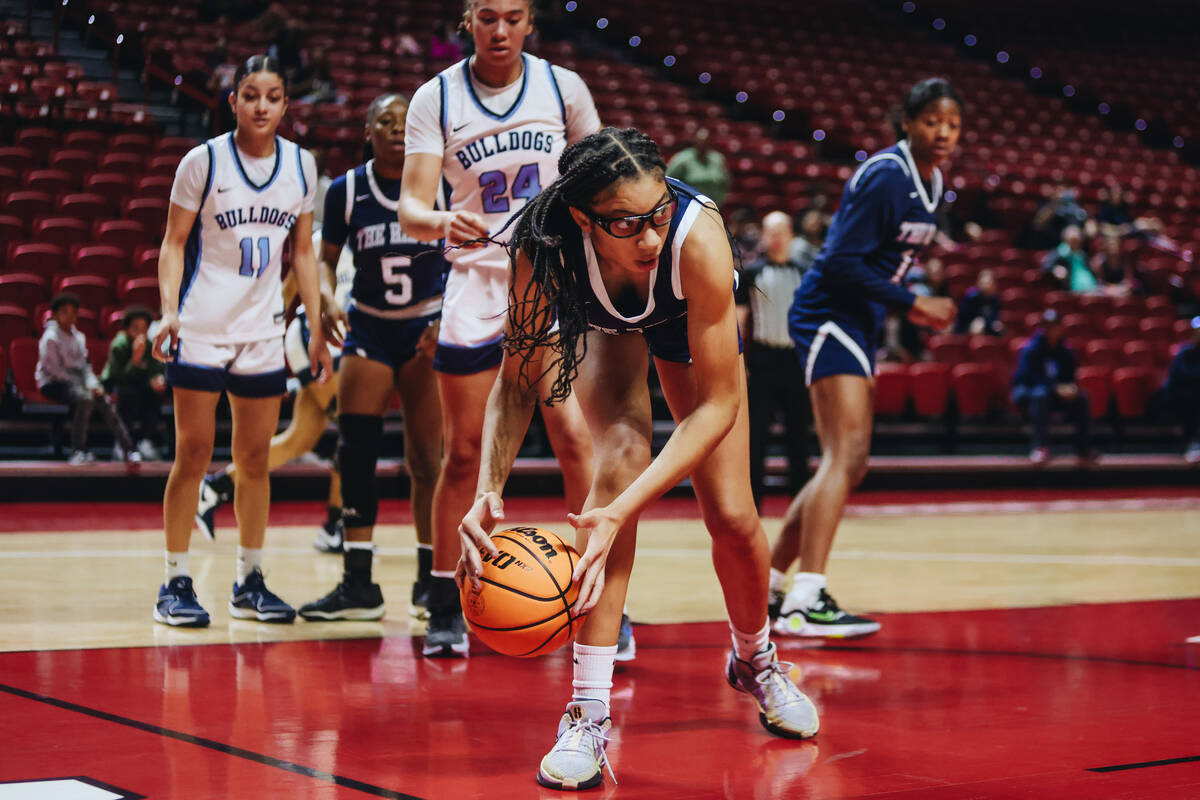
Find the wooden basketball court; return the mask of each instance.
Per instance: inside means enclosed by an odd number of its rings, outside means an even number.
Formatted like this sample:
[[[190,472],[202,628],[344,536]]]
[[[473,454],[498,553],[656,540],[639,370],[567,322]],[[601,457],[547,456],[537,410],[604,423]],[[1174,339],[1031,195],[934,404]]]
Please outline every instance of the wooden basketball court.
[[[840,642],[780,641],[781,653],[822,712],[822,731],[811,743],[776,740],[759,727],[752,704],[724,684],[728,633],[706,538],[690,498],[665,498],[643,522],[628,608],[637,625],[638,658],[617,671],[611,757],[618,781],[593,794],[633,798],[920,797],[1200,797],[1200,717],[1186,710],[1196,702],[1200,625],[1200,493],[1167,491],[895,493],[856,497],[837,541],[828,578],[842,606],[879,615],[884,630],[870,638]],[[192,564],[200,599],[214,618],[208,630],[178,630],[154,624],[150,611],[163,574],[159,508],[153,504],[0,505],[0,799],[44,797],[524,798],[556,795],[532,780],[569,693],[571,666],[567,650],[529,661],[497,656],[474,640],[470,660],[432,661],[419,657],[421,626],[406,614],[415,567],[413,529],[404,503],[383,504],[376,571],[390,609],[383,622],[268,625],[231,620],[225,606],[234,573],[233,515],[221,511],[216,543],[193,537]],[[310,548],[322,510],[314,503],[276,503],[265,561],[270,586],[295,606],[318,596],[338,581],[342,560]],[[514,498],[507,519],[570,534],[556,501]],[[770,498],[765,525],[773,540],[784,498]]]

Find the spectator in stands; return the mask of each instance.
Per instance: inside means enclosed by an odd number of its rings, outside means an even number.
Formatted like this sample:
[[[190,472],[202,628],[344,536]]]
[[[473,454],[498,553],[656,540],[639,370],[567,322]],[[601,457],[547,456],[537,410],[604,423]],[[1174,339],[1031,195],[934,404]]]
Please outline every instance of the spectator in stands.
[[[459,31],[465,30],[460,23],[458,31],[450,21],[439,24],[435,24],[432,31],[429,47],[429,57],[435,61],[456,61],[462,58],[464,54],[462,40],[459,35]]]
[[[1036,211],[1031,222],[1028,245],[1035,249],[1046,249],[1054,247],[1062,238],[1065,228],[1074,225],[1091,236],[1095,234],[1095,222],[1090,219],[1085,209],[1078,204],[1076,191],[1064,181],[1060,181],[1050,189],[1046,200]]]
[[[822,247],[827,224],[824,214],[818,209],[810,208],[800,217],[800,235],[793,238],[791,247],[790,258],[802,267],[803,272],[811,267]]]
[[[1049,309],[1043,313],[1041,325],[1019,354],[1018,364],[1012,380],[1012,401],[1032,423],[1032,447],[1029,458],[1033,464],[1042,464],[1050,457],[1047,431],[1050,415],[1055,410],[1062,410],[1077,427],[1077,447],[1081,460],[1093,460],[1095,455],[1090,446],[1090,422],[1087,396],[1075,382],[1076,359],[1064,342],[1061,321],[1056,311]]]
[[[166,386],[162,363],[154,359],[149,349],[148,329],[152,321],[152,313],[142,306],[131,306],[123,315],[122,330],[117,333],[110,345],[108,360],[101,374],[101,381],[108,392],[116,394],[118,412],[124,425],[137,440],[137,451],[144,460],[158,460],[159,456],[155,443],[160,441],[160,417]]]
[[[235,122],[234,113],[228,101],[228,96],[233,87],[237,67],[228,56],[227,41],[223,38],[218,40],[208,59],[210,74],[205,87],[216,102],[210,114],[216,117],[210,120],[214,135],[233,129]]]
[[[312,49],[305,63],[294,72],[289,90],[294,98],[294,103],[329,103],[342,101],[339,97],[326,51],[318,47]]]
[[[1167,404],[1182,426],[1185,445],[1185,460],[1191,464],[1200,463],[1200,315],[1191,319],[1192,337],[1179,351],[1171,363],[1163,390]]]
[[[1099,285],[1088,264],[1087,254],[1083,247],[1083,232],[1077,225],[1069,225],[1062,230],[1062,239],[1056,248],[1047,253],[1043,262],[1043,268],[1059,289],[1066,290],[1077,293],[1090,293],[1098,290]]]
[[[740,259],[745,263],[755,260],[762,254],[761,230],[755,217],[753,209],[748,206],[738,206],[728,216],[728,228]]]
[[[65,293],[54,296],[51,304],[52,317],[47,323],[39,344],[39,355],[35,374],[38,390],[49,399],[69,406],[73,411],[70,464],[79,464],[95,461],[94,456],[87,449],[88,426],[94,409],[101,412],[117,443],[114,449],[114,460],[141,461],[141,456],[133,447],[127,430],[106,396],[101,382],[93,372],[90,364],[85,335],[75,327],[79,304],[78,297]]]
[[[735,293],[740,331],[745,341],[750,423],[750,467],[751,485],[756,505],[760,508],[764,489],[765,462],[769,428],[779,411],[783,414],[788,462],[788,489],[793,495],[801,489],[807,477],[807,427],[811,412],[803,372],[797,368],[795,349],[788,330],[788,312],[794,295],[803,275],[811,265],[816,252],[803,264],[792,257],[794,233],[791,217],[783,211],[771,211],[762,220],[762,237],[766,252],[746,268]]]
[[[1091,271],[1098,280],[1105,294],[1120,297],[1142,292],[1131,257],[1123,251],[1120,238],[1113,236],[1104,236],[1102,250],[1091,261]]]
[[[381,50],[385,53],[389,53],[399,56],[421,56],[421,47],[418,41],[407,29],[407,22],[398,22],[404,19],[398,15],[398,21],[397,29],[392,36],[385,36],[381,41]]]
[[[724,202],[730,183],[730,175],[723,155],[711,148],[710,133],[706,128],[700,128],[695,133],[692,145],[681,150],[667,164],[667,175],[687,183],[711,199],[719,206]]]
[[[302,43],[302,25],[299,20],[288,18],[279,22],[276,31],[273,44],[268,48],[268,54],[278,62],[290,80],[294,80],[294,75],[303,66]]]
[[[994,336],[1003,335],[1003,326],[999,319],[1000,305],[994,271],[985,268],[978,273],[976,285],[969,290],[961,302],[955,324],[955,333],[964,334],[986,334]]]
[[[950,284],[945,272],[944,265],[939,257],[931,257],[923,262],[915,265],[911,268],[906,277],[906,285],[915,295],[929,297],[950,297]]]

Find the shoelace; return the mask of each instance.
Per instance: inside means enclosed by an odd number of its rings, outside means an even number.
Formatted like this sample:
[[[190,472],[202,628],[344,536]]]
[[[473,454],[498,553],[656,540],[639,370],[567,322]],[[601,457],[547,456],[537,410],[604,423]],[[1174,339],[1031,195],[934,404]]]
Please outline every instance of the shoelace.
[[[606,752],[606,745],[610,740],[597,723],[591,720],[571,720],[565,733],[571,738],[565,743],[567,748],[575,750],[582,750],[584,746],[583,741],[584,737],[588,738],[587,746],[599,750],[601,761],[616,786],[617,782]]]
[[[755,681],[762,686],[766,691],[775,695],[777,699],[789,704],[797,702],[797,695],[801,694],[798,689],[788,676],[795,664],[789,662],[775,661],[755,675]]]

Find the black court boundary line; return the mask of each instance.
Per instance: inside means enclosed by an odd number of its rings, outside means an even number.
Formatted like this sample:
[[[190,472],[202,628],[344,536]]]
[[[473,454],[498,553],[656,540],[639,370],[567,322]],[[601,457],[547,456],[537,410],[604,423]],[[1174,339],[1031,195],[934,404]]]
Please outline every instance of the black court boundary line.
[[[128,727],[206,748],[221,753],[290,772],[390,800],[425,800],[417,796],[403,793],[251,751],[223,743],[91,708],[0,683],[0,691],[19,697]]]
[[[1200,756],[1191,756],[1161,760],[1126,764],[1087,769],[1086,771],[1098,773],[1106,773],[1153,767],[1185,763],[1200,762]]]

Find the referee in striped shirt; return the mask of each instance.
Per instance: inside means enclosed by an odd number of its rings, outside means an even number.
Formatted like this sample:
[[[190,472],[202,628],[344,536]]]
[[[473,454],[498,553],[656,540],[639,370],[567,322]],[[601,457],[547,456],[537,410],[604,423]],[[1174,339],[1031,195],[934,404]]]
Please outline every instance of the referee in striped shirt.
[[[788,491],[793,495],[801,489],[807,478],[807,427],[812,413],[803,375],[788,328],[788,312],[795,292],[818,251],[814,248],[795,248],[792,218],[782,211],[772,211],[765,216],[761,226],[764,255],[744,269],[737,291],[737,305],[739,324],[746,346],[749,403],[751,478],[755,501],[760,508],[764,487],[765,457],[770,425],[781,410],[784,419],[786,452],[788,459]]]

